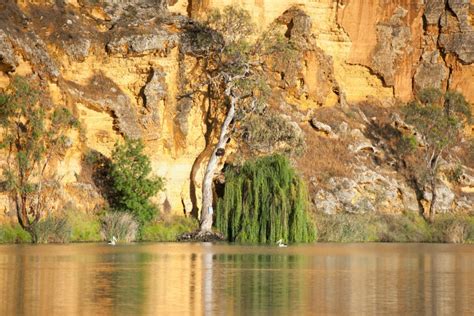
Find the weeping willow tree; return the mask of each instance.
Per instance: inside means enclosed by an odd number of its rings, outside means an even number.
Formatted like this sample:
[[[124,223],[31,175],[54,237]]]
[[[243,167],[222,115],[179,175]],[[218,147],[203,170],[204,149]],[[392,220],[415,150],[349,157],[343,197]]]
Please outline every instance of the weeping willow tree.
[[[274,155],[246,162],[242,167],[233,167],[228,169],[225,174],[226,180],[224,194],[222,198],[218,200],[217,207],[216,227],[225,234],[230,241],[235,241],[253,243],[275,242],[280,239],[291,242],[310,242],[315,240],[315,233],[314,226],[306,212],[307,200],[307,191],[303,181],[298,176],[285,157],[278,155]]]

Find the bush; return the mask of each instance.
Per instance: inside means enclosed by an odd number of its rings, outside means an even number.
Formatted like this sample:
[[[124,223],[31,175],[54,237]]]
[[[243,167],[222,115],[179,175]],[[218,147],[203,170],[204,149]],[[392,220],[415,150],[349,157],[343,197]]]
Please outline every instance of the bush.
[[[242,130],[243,128],[242,137],[245,142],[253,152],[262,153],[280,153],[292,155],[301,155],[305,150],[305,143],[304,136],[297,124],[292,122],[280,115],[269,111],[263,115],[252,115],[243,123]]]
[[[196,230],[198,228],[198,224],[195,219],[178,216],[176,216],[169,219],[148,223],[144,225],[141,231],[141,240],[146,241],[176,241],[178,236],[184,233]]]
[[[57,217],[49,216],[44,219],[40,221],[33,227],[32,232],[32,237],[34,242],[39,243],[66,243],[70,241],[71,235],[71,228],[68,222],[66,217]]]
[[[114,235],[119,241],[131,242],[136,240],[139,226],[137,222],[131,214],[119,212],[111,212],[105,214],[101,219],[101,235],[103,240],[111,240]]]
[[[226,179],[224,196],[218,200],[216,226],[231,241],[255,243],[275,242],[280,239],[290,242],[309,242],[315,240],[315,231],[313,223],[306,212],[308,199],[306,187],[301,179],[290,165],[287,159],[278,155],[274,155],[246,162],[241,168],[229,168],[224,175]]]
[[[347,214],[343,213],[341,214],[329,215],[319,214],[316,218],[316,225],[318,233],[318,241],[331,242],[360,242],[377,241],[378,239],[376,227],[370,223],[370,215]]]
[[[456,243],[474,242],[474,218],[465,215],[443,214],[439,214],[435,219],[433,225],[435,233],[434,232],[433,241],[437,242]]]
[[[416,95],[418,99],[421,103],[426,104],[439,104],[443,95],[441,91],[439,89],[433,88],[426,88],[422,90]]]
[[[101,233],[100,234],[101,227],[99,218],[97,216],[78,211],[71,211],[67,213],[67,219],[71,227],[71,242],[93,242],[102,240]]]
[[[116,144],[112,156],[112,160],[110,168],[110,175],[112,186],[111,206],[114,210],[131,213],[141,225],[153,219],[157,214],[157,207],[148,200],[158,192],[163,189],[164,183],[163,178],[158,178],[150,179],[151,165],[149,158],[143,153],[144,145],[140,140],[133,140],[127,139],[124,144]]]
[[[432,233],[430,225],[419,215],[409,212],[408,213],[392,215],[390,214],[380,215],[372,220],[379,224],[378,225],[377,233],[378,241],[387,242],[430,242]]]
[[[340,214],[330,215],[318,214],[316,218],[316,222],[318,233],[318,241],[333,242],[374,242],[378,241],[385,242],[431,242],[431,229],[429,225],[421,216],[411,213],[393,215],[391,214],[368,214],[362,215],[356,214],[342,213]]]
[[[30,234],[23,229],[21,227],[19,224],[5,224],[1,226],[0,227],[0,243],[27,243],[32,241],[31,238]]]

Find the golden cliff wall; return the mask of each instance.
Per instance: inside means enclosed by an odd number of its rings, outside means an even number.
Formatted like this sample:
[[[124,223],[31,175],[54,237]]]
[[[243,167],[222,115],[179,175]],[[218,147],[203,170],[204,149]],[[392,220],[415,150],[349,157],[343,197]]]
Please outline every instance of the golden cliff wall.
[[[115,142],[125,136],[143,138],[153,165],[153,173],[166,178],[166,190],[155,199],[166,210],[176,213],[192,210],[190,174],[195,174],[198,193],[206,147],[206,102],[178,98],[193,78],[195,59],[180,52],[180,33],[188,21],[186,16],[199,19],[212,8],[220,9],[227,5],[238,5],[250,11],[260,31],[283,15],[291,29],[294,19],[311,19],[308,37],[309,49],[303,55],[305,67],[295,72],[295,81],[303,79],[305,87],[297,87],[293,81],[285,84],[287,101],[304,109],[376,98],[380,100],[410,99],[416,90],[426,86],[435,86],[460,90],[474,103],[474,92],[472,81],[474,75],[473,12],[474,2],[459,1],[377,0],[367,1],[337,0],[168,0],[168,10],[162,0],[102,1],[68,0],[61,4],[51,1],[10,1],[0,3],[0,89],[4,89],[15,75],[32,76],[47,83],[45,91],[56,104],[67,104],[81,120],[81,132],[72,136],[75,145],[57,168],[57,175],[64,185],[60,193],[61,205],[70,204],[83,209],[99,208],[103,201],[89,180],[83,157],[91,149],[109,157]],[[5,195],[0,195],[0,219],[14,215]],[[142,8],[141,2],[154,4]]]
[[[335,78],[350,103],[365,100],[369,95],[380,99],[394,97],[405,101],[411,98],[416,88],[431,85],[459,90],[465,94],[472,103],[474,99],[472,86],[468,80],[474,73],[472,44],[474,46],[472,22],[474,1],[452,1],[429,0],[425,1],[413,0],[398,0],[392,1],[382,0],[366,1],[344,0],[301,0],[297,1],[277,0],[181,0],[169,7],[171,11],[179,12],[197,18],[204,16],[208,10],[213,8],[220,9],[228,5],[240,6],[250,11],[259,29],[263,29],[291,6],[296,6],[307,13],[313,21],[312,30],[316,36],[318,46],[333,59]],[[443,44],[439,34],[445,34],[447,46]],[[432,26],[443,25],[443,21],[450,21],[438,29]],[[463,60],[457,57],[462,54],[469,55]]]
[[[88,210],[100,208],[104,202],[91,180],[91,171],[84,165],[84,159],[88,152],[94,151],[109,158],[115,142],[127,137],[141,137],[146,142],[146,154],[151,158],[153,174],[164,177],[166,182],[166,190],[158,195],[155,200],[165,210],[182,214],[184,205],[190,212],[190,175],[193,164],[205,146],[203,112],[203,107],[180,105],[177,100],[182,77],[186,75],[181,65],[195,61],[181,58],[176,43],[176,29],[156,26],[153,21],[130,27],[130,19],[111,23],[113,17],[99,6],[87,5],[85,1],[68,1],[62,7],[46,2],[21,2],[0,5],[0,15],[3,19],[0,28],[0,89],[7,87],[14,75],[27,76],[47,82],[44,94],[50,96],[54,104],[64,104],[72,109],[81,122],[80,132],[69,135],[75,142],[63,161],[54,167],[56,176],[63,185],[58,194],[60,202],[51,204],[51,212],[65,205]],[[5,195],[1,195],[0,220],[15,216],[12,206]],[[144,12],[142,17],[132,17],[140,21],[160,12]],[[107,32],[112,23],[117,31]],[[196,172],[198,184],[201,172]]]

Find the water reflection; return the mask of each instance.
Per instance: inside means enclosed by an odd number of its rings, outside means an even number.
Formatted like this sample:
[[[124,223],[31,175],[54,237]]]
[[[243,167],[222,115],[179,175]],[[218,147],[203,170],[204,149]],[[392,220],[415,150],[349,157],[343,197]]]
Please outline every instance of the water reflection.
[[[92,245],[0,246],[0,315],[77,315],[142,315],[191,314],[195,315],[262,314],[282,315],[327,314],[430,314],[451,315],[474,314],[474,247],[447,245],[399,245],[389,244],[345,245],[323,244],[312,246],[296,246],[283,249],[274,247],[253,247],[201,244],[148,244],[111,247],[104,245]]]

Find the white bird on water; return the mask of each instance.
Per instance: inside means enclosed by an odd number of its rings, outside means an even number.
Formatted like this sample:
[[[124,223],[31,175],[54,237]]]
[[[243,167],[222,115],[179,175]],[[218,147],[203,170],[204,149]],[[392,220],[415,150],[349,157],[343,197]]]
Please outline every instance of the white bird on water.
[[[277,241],[278,248],[279,247],[287,247],[287,245],[283,243],[283,240],[281,239]]]
[[[112,238],[108,243],[110,245],[116,245],[117,240],[118,241],[116,237],[114,235]]]

